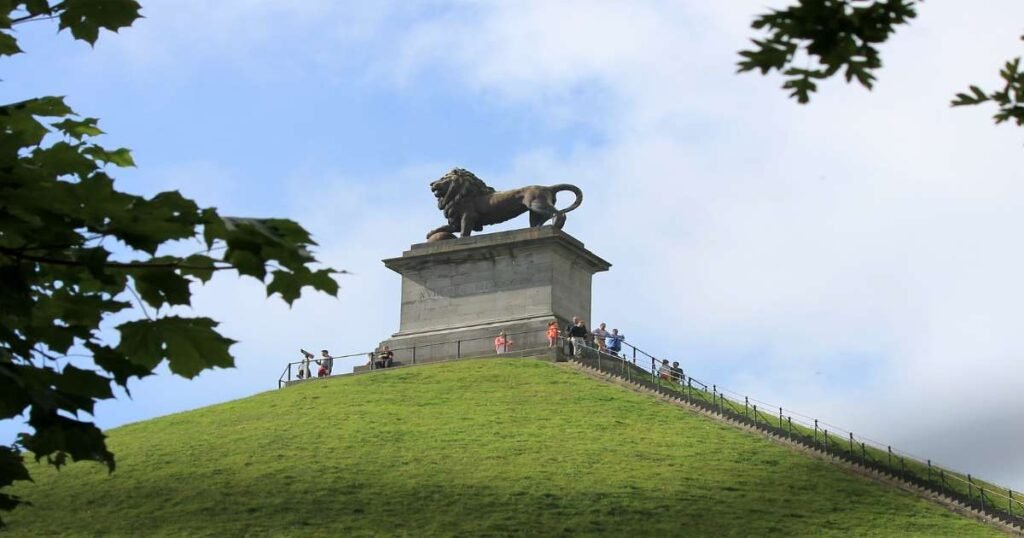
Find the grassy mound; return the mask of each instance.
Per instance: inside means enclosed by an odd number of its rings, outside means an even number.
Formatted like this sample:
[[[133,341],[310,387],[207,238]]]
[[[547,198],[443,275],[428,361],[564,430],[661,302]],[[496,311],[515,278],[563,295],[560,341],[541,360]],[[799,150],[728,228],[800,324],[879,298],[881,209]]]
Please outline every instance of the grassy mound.
[[[692,413],[550,363],[522,359],[494,360],[432,365],[315,382],[111,430],[109,442],[119,461],[113,476],[94,464],[75,464],[58,473],[41,467],[33,470],[37,482],[15,490],[37,505],[10,513],[10,535],[286,535],[290,534],[359,535],[754,535],[963,536],[1000,535],[995,530],[911,496]]]

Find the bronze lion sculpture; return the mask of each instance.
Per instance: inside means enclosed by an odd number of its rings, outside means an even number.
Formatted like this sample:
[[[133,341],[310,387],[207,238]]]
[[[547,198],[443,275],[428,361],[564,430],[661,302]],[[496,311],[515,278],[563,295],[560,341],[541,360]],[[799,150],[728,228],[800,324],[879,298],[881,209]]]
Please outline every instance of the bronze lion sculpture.
[[[442,210],[448,223],[427,233],[428,242],[453,238],[456,232],[467,238],[474,231],[481,231],[484,226],[504,222],[529,211],[530,227],[539,227],[552,218],[554,228],[561,229],[566,219],[565,214],[579,207],[582,202],[582,191],[572,184],[560,184],[549,186],[534,185],[506,191],[496,191],[468,170],[455,168],[429,185],[438,202],[438,209]],[[561,191],[569,191],[575,194],[576,200],[564,210],[555,208],[556,194]]]

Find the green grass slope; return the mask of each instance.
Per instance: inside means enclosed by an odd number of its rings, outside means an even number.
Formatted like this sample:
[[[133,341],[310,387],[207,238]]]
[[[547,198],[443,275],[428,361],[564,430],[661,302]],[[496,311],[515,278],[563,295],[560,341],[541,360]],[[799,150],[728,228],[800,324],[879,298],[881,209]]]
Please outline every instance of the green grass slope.
[[[431,365],[309,383],[232,402],[118,428],[109,432],[119,469],[111,476],[95,464],[75,464],[59,472],[35,468],[36,483],[15,490],[37,504],[9,514],[10,536],[293,535],[602,535],[973,536],[1000,535],[997,531],[922,500],[693,413],[551,363],[520,359],[499,359]]]

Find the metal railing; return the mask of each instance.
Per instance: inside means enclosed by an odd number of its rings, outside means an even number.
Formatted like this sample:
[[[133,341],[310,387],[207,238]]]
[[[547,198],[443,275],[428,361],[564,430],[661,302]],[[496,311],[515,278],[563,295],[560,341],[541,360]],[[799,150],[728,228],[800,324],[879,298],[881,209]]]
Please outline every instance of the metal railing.
[[[566,356],[600,371],[641,385],[665,395],[678,398],[712,413],[821,451],[830,456],[875,470],[953,499],[1009,524],[1024,528],[1024,494],[934,463],[929,459],[918,457],[803,414],[749,397],[687,375],[684,370],[662,369],[663,360],[625,341],[620,342],[624,348],[617,352],[597,348],[588,342],[576,347],[567,337],[559,336],[556,344]],[[519,347],[515,338],[529,335],[524,341],[547,341],[544,337],[538,338],[538,330],[506,334],[511,341],[502,350],[495,349],[493,335],[392,349],[399,367],[433,362],[501,356],[534,356],[551,351],[547,346]],[[299,360],[288,364],[279,379],[279,388],[293,381],[293,370],[313,361]],[[374,354],[380,350],[351,354],[332,358],[341,359]]]
[[[681,370],[662,370],[663,361],[623,341],[626,349],[616,355],[585,343],[574,357],[576,361],[605,373],[637,383],[660,393],[681,399],[705,410],[806,446],[818,449],[829,455],[891,476],[951,498],[1009,524],[1024,528],[1024,497],[1021,493],[936,464],[932,460],[918,457],[805,415],[737,393],[687,375]],[[563,349],[568,352],[569,345],[566,341]]]
[[[521,356],[542,353],[548,350],[545,337],[543,346],[522,344],[533,344],[538,341],[538,331],[521,331],[514,333],[506,333],[506,344],[499,350],[494,344],[497,335],[457,339],[390,349],[394,357],[393,366],[405,366],[449,360],[454,360],[500,356]],[[316,376],[318,355],[308,360],[304,359],[288,363],[279,378],[277,388],[281,388],[295,381],[325,377],[335,377],[349,374],[349,372]],[[368,369],[377,369],[375,365],[380,349],[376,350],[331,357],[335,360],[366,356]],[[303,373],[301,378],[299,372]]]

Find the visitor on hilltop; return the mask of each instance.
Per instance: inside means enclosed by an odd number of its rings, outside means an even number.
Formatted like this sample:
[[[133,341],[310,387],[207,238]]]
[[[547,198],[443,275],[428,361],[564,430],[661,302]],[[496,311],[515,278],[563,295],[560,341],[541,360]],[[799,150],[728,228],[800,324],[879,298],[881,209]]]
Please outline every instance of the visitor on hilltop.
[[[606,324],[602,322],[597,329],[594,330],[592,334],[594,341],[596,344],[599,352],[606,352],[606,338],[608,334],[606,328]]]
[[[575,323],[569,330],[568,333],[571,339],[573,348],[573,355],[580,359],[583,355],[584,349],[589,332],[584,322],[577,317],[574,317]]]
[[[547,330],[547,337],[549,344],[549,348],[552,348],[556,346],[557,340],[559,334],[558,321],[553,319],[548,325]]]
[[[377,355],[377,359],[375,363],[375,368],[388,368],[392,366],[394,358],[394,353],[390,350],[389,346],[385,345],[380,351]]]
[[[618,328],[614,328],[610,334],[608,334],[605,340],[606,348],[611,355],[618,357],[621,350],[622,343],[625,339],[624,335],[619,334]]]
[[[661,379],[666,380],[671,380],[672,378],[671,365],[670,367],[669,362],[667,359],[663,359],[659,368],[658,372]]]
[[[329,354],[328,350],[321,350],[321,358],[315,362],[319,365],[318,373],[317,377],[325,377],[331,375],[333,368],[333,362],[334,358]]]
[[[501,354],[508,352],[513,342],[508,338],[506,333],[503,329],[495,339],[494,342],[496,353]]]
[[[314,356],[313,354],[303,349],[299,349],[303,356],[303,358],[299,364],[299,370],[297,375],[298,379],[307,379],[311,377],[310,363]]]
[[[575,355],[575,347],[573,339],[571,334],[579,321],[579,317],[574,316],[571,322],[565,327],[564,333],[567,338],[567,342],[568,352],[569,355]]]
[[[673,381],[679,384],[684,384],[685,380],[685,376],[683,371],[680,366],[678,361],[673,361],[671,368],[671,375]]]

